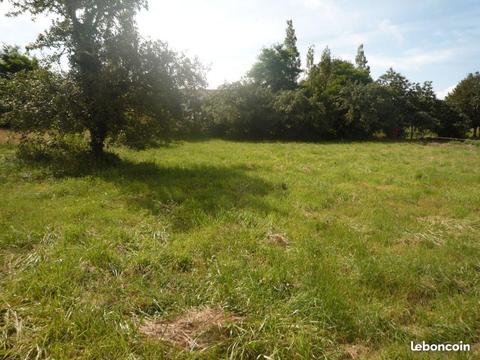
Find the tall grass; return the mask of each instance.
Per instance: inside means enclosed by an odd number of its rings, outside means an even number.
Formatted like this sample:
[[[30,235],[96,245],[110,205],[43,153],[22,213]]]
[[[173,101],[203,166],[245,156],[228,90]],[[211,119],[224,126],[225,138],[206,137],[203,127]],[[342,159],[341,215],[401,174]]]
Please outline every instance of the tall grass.
[[[410,341],[480,343],[479,297],[480,293],[480,153],[478,147],[466,144],[362,143],[328,144],[274,143],[241,143],[218,141],[180,143],[159,149],[135,152],[119,148],[114,150],[116,160],[110,166],[90,168],[69,159],[69,172],[58,171],[59,166],[22,164],[15,160],[13,145],[0,147],[0,357],[9,359],[40,358],[62,359],[259,358],[291,359],[410,358]],[[244,319],[230,327],[228,336],[201,352],[193,352],[142,336],[137,329],[145,318],[169,318],[198,305],[220,307]],[[268,240],[269,234],[280,234],[288,240],[288,246],[277,246]],[[465,358],[479,356],[478,344]]]

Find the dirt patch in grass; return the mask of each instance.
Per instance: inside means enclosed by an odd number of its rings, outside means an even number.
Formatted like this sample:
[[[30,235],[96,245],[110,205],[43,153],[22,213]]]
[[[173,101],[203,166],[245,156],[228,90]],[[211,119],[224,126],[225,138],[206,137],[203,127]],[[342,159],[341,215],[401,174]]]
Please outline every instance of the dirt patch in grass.
[[[268,234],[267,238],[267,242],[272,245],[274,245],[285,248],[289,246],[290,242],[288,238],[284,235],[280,234]]]
[[[344,353],[342,359],[346,359],[345,360],[349,359],[353,360],[364,359],[372,359],[376,357],[374,355],[369,348],[363,345],[358,345],[350,344],[345,346],[344,347]]]
[[[193,308],[173,319],[169,321],[159,320],[147,320],[139,328],[140,333],[152,338],[171,343],[171,344],[191,350],[202,350],[220,342],[228,336],[228,326],[236,322],[240,322],[242,318],[231,315],[219,308],[203,307]]]
[[[379,184],[373,183],[363,182],[359,184],[363,187],[373,191],[379,191],[392,192],[397,191],[399,190],[399,186],[395,184]]]
[[[11,131],[6,129],[0,129],[0,143],[4,144],[5,143],[14,143],[18,142],[19,136],[15,134]]]

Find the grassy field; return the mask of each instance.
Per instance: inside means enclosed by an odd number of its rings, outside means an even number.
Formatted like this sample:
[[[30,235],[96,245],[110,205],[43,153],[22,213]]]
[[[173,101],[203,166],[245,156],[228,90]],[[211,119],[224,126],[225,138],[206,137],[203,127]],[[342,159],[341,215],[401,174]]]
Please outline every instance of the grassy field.
[[[411,359],[410,341],[437,343],[462,341],[474,345],[471,353],[450,358],[480,359],[480,147],[462,144],[366,143],[325,144],[205,142],[182,143],[143,152],[113,149],[120,159],[116,165],[102,170],[81,170],[73,176],[54,168],[18,164],[14,159],[14,146],[5,144],[0,147],[0,359],[76,359],[242,358],[255,359]],[[145,329],[156,325],[173,333],[176,326],[190,337],[185,343]],[[218,325],[209,327],[195,316],[208,316],[209,311],[216,313]],[[195,319],[181,323],[186,314]]]

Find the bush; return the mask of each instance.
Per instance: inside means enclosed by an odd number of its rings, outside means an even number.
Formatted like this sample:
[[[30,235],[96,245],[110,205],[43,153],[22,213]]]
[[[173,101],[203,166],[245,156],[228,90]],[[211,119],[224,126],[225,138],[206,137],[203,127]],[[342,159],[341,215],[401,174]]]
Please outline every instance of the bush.
[[[204,107],[204,111],[211,124],[211,134],[229,138],[246,139],[266,139],[273,138],[275,126],[278,121],[278,117],[274,109],[274,97],[271,90],[254,84],[250,82],[235,82],[235,83],[224,85],[209,97]]]

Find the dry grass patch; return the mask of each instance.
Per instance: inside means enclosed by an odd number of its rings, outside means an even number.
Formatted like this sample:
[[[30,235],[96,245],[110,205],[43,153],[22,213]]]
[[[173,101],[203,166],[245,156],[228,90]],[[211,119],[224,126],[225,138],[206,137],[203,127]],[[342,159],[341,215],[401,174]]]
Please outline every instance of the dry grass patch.
[[[465,219],[457,219],[438,216],[428,216],[417,219],[417,220],[427,228],[423,231],[419,232],[406,231],[405,235],[399,240],[399,245],[417,245],[421,243],[429,243],[438,246],[444,245],[447,238],[450,237],[457,237],[462,234],[476,231],[477,225],[475,222]]]
[[[159,320],[147,320],[140,326],[139,331],[143,334],[149,337],[170,343],[176,346],[182,347],[191,350],[203,350],[220,342],[228,336],[228,328],[231,324],[241,321],[241,318],[232,315],[225,312],[220,308],[202,307],[197,307],[190,310],[169,321]]]
[[[467,219],[458,219],[450,218],[439,216],[429,216],[418,219],[419,221],[429,226],[434,227],[441,228],[448,232],[454,233],[455,234],[459,232],[474,231],[477,224],[476,223]]]
[[[364,235],[373,233],[373,229],[367,224],[363,221],[353,218],[346,216],[340,216],[339,218],[344,225],[355,232],[359,234],[360,234]]]
[[[422,243],[428,243],[436,246],[440,246],[444,245],[445,241],[445,233],[441,231],[427,230],[423,232],[417,232],[406,231],[406,233],[399,241],[398,245],[409,245],[414,246],[418,245]]]
[[[19,134],[7,129],[0,129],[0,144],[15,144],[19,142],[20,136]]]

